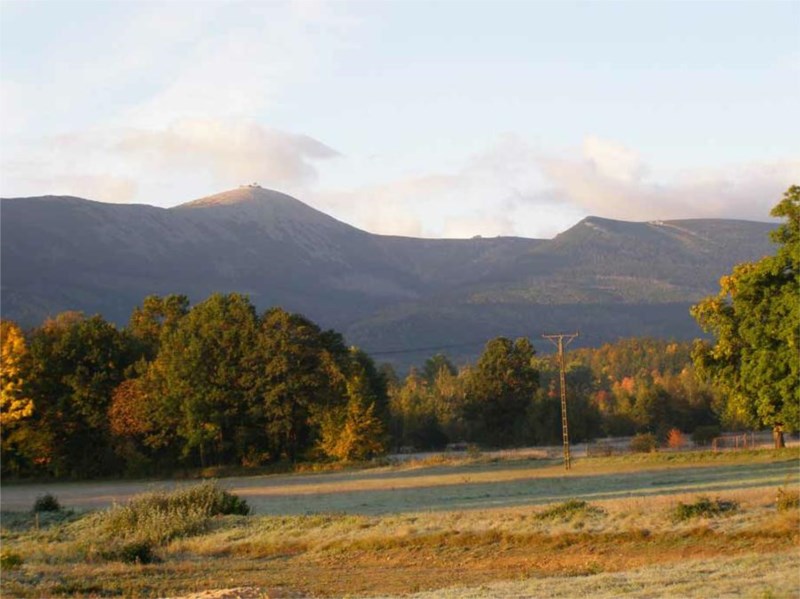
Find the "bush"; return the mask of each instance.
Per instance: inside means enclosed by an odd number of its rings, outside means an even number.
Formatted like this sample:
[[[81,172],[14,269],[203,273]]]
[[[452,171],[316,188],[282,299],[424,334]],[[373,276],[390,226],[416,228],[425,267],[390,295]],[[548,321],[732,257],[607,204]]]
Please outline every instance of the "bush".
[[[123,543],[117,547],[102,553],[103,558],[110,561],[119,561],[132,564],[148,564],[160,561],[154,553],[152,544],[145,541],[133,541],[131,542]]]
[[[554,506],[536,515],[536,518],[540,520],[568,520],[578,515],[599,515],[605,513],[604,509],[589,505],[586,501],[573,499]]]
[[[686,443],[684,436],[680,430],[676,428],[673,428],[669,430],[667,437],[667,444],[669,448],[675,449],[679,449],[683,447]]]
[[[134,497],[127,505],[114,507],[98,515],[95,524],[95,531],[100,537],[117,540],[122,539],[159,545],[178,537],[191,535],[205,530],[212,517],[222,515],[248,515],[249,507],[246,501],[219,488],[215,482],[205,482],[201,484],[167,493],[151,493]]]
[[[0,570],[10,570],[19,568],[23,563],[23,558],[18,554],[5,549],[0,552]]]
[[[47,494],[37,497],[33,505],[32,512],[57,512],[61,510],[60,503],[54,495],[47,493]]]
[[[794,491],[784,488],[779,488],[777,492],[776,502],[776,506],[779,511],[785,511],[800,508],[800,491]]]
[[[638,434],[633,437],[630,443],[630,450],[637,453],[649,453],[655,451],[657,444],[657,439],[655,435],[651,433],[641,433],[643,434]]]
[[[731,501],[724,501],[717,499],[712,501],[707,497],[699,497],[693,504],[685,504],[680,501],[672,513],[675,520],[682,521],[698,517],[716,517],[725,513],[738,510],[738,503]]]

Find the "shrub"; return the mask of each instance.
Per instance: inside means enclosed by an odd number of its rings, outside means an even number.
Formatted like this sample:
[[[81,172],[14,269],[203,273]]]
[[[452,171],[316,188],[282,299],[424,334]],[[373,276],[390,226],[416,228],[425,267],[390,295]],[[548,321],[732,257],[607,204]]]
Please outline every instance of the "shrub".
[[[132,541],[123,543],[118,546],[106,551],[101,554],[103,558],[110,561],[119,561],[132,564],[147,564],[160,561],[154,553],[152,544],[145,541]]]
[[[56,497],[49,493],[45,493],[47,494],[37,497],[33,505],[32,512],[57,512],[61,510],[60,504]]]
[[[776,500],[776,506],[779,511],[783,511],[800,508],[800,491],[793,491],[783,487],[778,489]]]
[[[97,516],[95,531],[102,537],[118,540],[123,539],[149,543],[155,545],[163,544],[174,538],[195,534],[205,529],[211,517],[222,515],[245,515],[249,513],[249,507],[246,501],[219,488],[215,482],[205,482],[201,484],[167,493],[150,493],[135,497],[126,505],[113,507]]]
[[[669,429],[667,436],[667,444],[669,448],[675,449],[679,449],[683,447],[686,443],[685,437],[680,430],[676,428]]]
[[[599,515],[605,513],[604,509],[593,506],[582,500],[572,499],[556,505],[536,515],[536,518],[540,520],[568,520],[578,515]]]
[[[674,519],[680,521],[688,520],[697,517],[716,517],[725,513],[738,510],[738,503],[731,501],[724,501],[717,499],[712,501],[707,497],[698,497],[694,503],[686,504],[679,502],[673,512]]]
[[[18,554],[5,549],[0,552],[0,570],[10,570],[19,568],[23,563],[23,558]]]
[[[655,435],[651,433],[642,433],[634,436],[630,443],[630,448],[633,452],[642,453],[649,453],[655,451],[657,444],[657,439]]]

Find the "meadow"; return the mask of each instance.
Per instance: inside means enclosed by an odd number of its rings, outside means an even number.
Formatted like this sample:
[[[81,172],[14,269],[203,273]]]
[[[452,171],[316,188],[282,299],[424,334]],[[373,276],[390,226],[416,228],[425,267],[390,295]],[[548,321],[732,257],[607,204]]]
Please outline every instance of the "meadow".
[[[568,473],[557,460],[438,456],[406,464],[330,473],[238,477],[205,484],[202,493],[217,493],[200,508],[186,498],[197,490],[196,482],[128,482],[4,486],[2,504],[3,596],[38,597],[63,596],[182,596],[229,588],[228,597],[357,597],[396,596],[462,598],[472,597],[677,596],[797,597],[800,592],[800,529],[798,448],[776,451],[661,453],[578,459]],[[64,509],[35,516],[29,511],[35,497],[46,490],[57,496]],[[215,508],[224,489],[249,503],[250,515],[239,515]],[[140,511],[126,506],[141,491],[155,493]],[[185,499],[164,508],[176,492]]]

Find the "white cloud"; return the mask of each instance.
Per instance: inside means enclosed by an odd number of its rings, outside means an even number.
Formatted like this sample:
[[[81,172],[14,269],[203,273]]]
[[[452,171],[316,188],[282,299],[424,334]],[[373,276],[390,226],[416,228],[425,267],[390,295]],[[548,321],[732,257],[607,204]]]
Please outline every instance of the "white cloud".
[[[598,174],[613,180],[626,181],[636,181],[641,179],[645,171],[638,154],[619,144],[600,139],[590,135],[584,140],[583,149],[584,156]]]
[[[679,219],[688,218],[732,218],[765,220],[787,187],[800,179],[800,160],[787,160],[782,162],[735,165],[724,168],[699,168],[685,171],[667,180],[656,181],[645,177],[647,170],[638,154],[617,144],[589,137],[583,146],[583,155],[579,157],[542,157],[538,164],[551,189],[534,197],[558,198],[564,202],[594,215],[625,220]]]
[[[286,2],[260,2],[236,3],[233,11],[223,6],[214,14],[217,22],[206,28],[170,64],[172,77],[153,94],[127,111],[124,116],[125,122],[142,127],[163,127],[172,122],[186,118],[226,118],[247,119],[264,112],[280,101],[285,92],[314,74],[345,40],[357,21],[338,17],[327,3],[295,1]]]
[[[253,181],[269,187],[286,188],[309,184],[316,179],[317,173],[312,161],[338,156],[336,151],[311,137],[270,129],[253,122],[229,121],[214,119],[185,119],[174,123],[164,130],[130,131],[112,148],[125,157],[141,161],[148,172],[205,171],[213,174],[216,182],[220,187],[231,187]]]
[[[450,173],[432,173],[406,177],[381,184],[346,190],[328,191],[322,190],[311,193],[309,197],[320,209],[329,211],[344,220],[371,232],[388,234],[421,235],[428,237],[462,237],[528,234],[536,236],[539,224],[521,223],[515,218],[520,195],[528,193],[535,187],[540,178],[535,166],[535,151],[516,136],[506,134],[485,151],[470,158],[461,169]]]
[[[31,144],[20,156],[7,157],[3,164],[3,187],[14,189],[14,195],[70,194],[91,199],[118,202],[141,202],[162,205],[170,205],[247,183],[257,182],[264,186],[290,192],[301,190],[315,182],[317,177],[316,162],[338,156],[333,149],[308,136],[275,130],[248,121],[205,119],[184,119],[162,129],[93,130],[54,137]]]
[[[800,180],[800,161],[737,165],[724,168],[696,168],[659,180],[652,179],[648,166],[638,153],[618,143],[588,136],[580,149],[567,152],[542,151],[518,136],[506,134],[486,150],[467,160],[462,168],[450,173],[430,173],[393,180],[382,184],[333,192],[317,191],[307,197],[321,209],[357,226],[376,233],[422,235],[429,237],[459,237],[507,235],[551,237],[588,215],[635,221],[699,218],[729,218],[768,220],[770,210],[788,186]]]

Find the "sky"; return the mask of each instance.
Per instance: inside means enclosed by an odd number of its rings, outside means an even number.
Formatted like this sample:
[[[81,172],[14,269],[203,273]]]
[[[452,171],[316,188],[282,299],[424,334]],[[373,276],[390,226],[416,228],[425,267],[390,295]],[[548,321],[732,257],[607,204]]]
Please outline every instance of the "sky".
[[[100,201],[171,206],[253,182],[289,194],[341,220],[374,233],[428,237],[519,236],[551,237],[589,215],[636,221],[713,217],[765,220],[788,186],[800,182],[800,1],[646,1],[616,2],[416,0],[134,1],[0,0],[0,196],[74,195]]]

